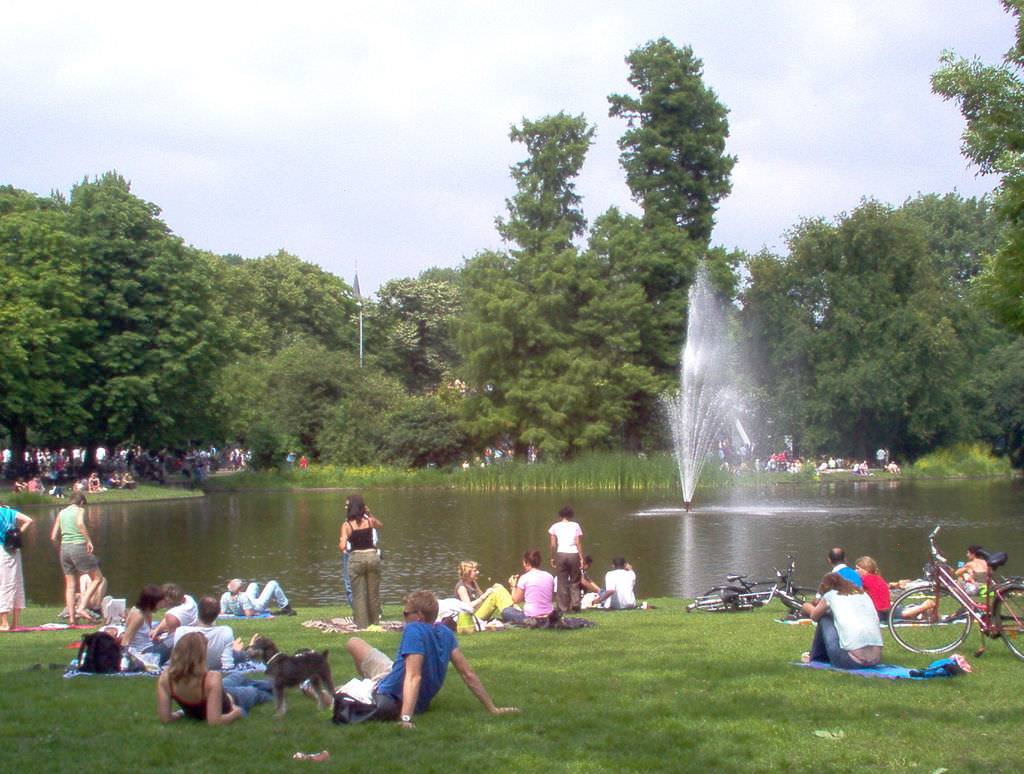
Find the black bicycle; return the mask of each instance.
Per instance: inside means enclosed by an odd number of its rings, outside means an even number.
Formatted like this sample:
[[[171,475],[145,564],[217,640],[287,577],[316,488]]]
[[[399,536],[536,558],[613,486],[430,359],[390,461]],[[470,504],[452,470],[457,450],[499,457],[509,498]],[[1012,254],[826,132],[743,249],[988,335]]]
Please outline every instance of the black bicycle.
[[[817,590],[807,587],[799,586],[794,583],[795,569],[795,559],[789,555],[789,566],[785,570],[775,569],[775,580],[751,581],[744,575],[727,575],[725,584],[713,587],[697,598],[686,607],[687,611],[700,610],[711,612],[732,612],[749,610],[766,605],[776,597],[793,613],[800,613],[805,602],[813,600]]]

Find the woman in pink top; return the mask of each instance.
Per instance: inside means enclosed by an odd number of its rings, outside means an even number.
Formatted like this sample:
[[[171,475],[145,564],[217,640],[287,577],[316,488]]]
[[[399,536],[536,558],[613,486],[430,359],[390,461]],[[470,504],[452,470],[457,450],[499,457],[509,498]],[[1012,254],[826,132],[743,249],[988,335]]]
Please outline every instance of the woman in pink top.
[[[538,568],[541,562],[541,553],[537,549],[523,553],[523,572],[519,577],[511,594],[513,603],[518,604],[523,602],[523,613],[528,618],[548,617],[553,612],[554,584],[554,576]]]

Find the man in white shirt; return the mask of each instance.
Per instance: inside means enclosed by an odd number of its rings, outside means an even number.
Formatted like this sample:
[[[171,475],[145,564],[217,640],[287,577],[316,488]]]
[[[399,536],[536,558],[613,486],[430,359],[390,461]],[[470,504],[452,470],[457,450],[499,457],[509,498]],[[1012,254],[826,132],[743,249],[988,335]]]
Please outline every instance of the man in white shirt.
[[[221,610],[218,600],[210,596],[203,596],[198,603],[198,624],[190,626],[178,626],[173,635],[174,645],[189,632],[199,632],[207,639],[207,666],[209,670],[226,672],[235,668],[234,631],[227,625],[215,625]],[[239,651],[240,655],[244,655],[244,651]]]
[[[605,590],[594,602],[594,606],[601,605],[607,609],[619,610],[624,609],[631,609],[636,606],[635,589],[636,575],[631,565],[622,556],[618,556],[613,559],[613,569],[605,574]]]

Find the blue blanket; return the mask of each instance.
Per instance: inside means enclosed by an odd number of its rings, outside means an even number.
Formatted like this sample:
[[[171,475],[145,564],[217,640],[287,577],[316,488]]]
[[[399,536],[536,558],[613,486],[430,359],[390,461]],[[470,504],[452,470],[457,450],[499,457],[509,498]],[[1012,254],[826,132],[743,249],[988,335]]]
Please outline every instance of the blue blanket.
[[[857,669],[843,669],[824,662],[795,663],[796,666],[808,667],[816,669],[839,671],[866,677],[878,677],[892,680],[901,679],[927,679],[937,677],[951,677],[971,670],[964,659],[957,655],[950,658],[945,658],[934,662],[924,669],[912,669],[893,665],[881,664],[872,667]]]
[[[273,614],[269,610],[265,610],[262,612],[251,616],[226,614],[222,613],[217,617],[220,619],[239,619],[243,620],[250,619],[273,618]]]

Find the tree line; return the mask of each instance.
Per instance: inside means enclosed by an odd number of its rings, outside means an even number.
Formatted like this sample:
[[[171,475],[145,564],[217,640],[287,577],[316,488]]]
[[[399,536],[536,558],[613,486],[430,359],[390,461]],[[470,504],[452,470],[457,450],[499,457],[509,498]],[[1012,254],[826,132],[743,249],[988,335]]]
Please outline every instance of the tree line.
[[[130,443],[152,448],[242,444],[263,467],[279,463],[290,450],[331,465],[448,465],[498,445],[520,454],[530,446],[553,458],[604,449],[658,450],[668,442],[660,399],[675,388],[689,292],[698,264],[706,265],[719,293],[732,302],[728,333],[747,346],[744,372],[753,434],[766,454],[787,446],[802,456],[830,453],[865,458],[877,445],[906,460],[941,445],[982,439],[1015,455],[1024,443],[1024,344],[996,294],[1014,232],[1002,191],[995,200],[924,194],[895,207],[867,198],[851,213],[802,221],[791,229],[785,254],[744,254],[711,244],[716,207],[729,192],[734,158],[725,152],[729,112],[703,80],[701,60],[662,37],[628,54],[630,93],[609,95],[609,114],[624,119],[620,160],[638,215],[613,207],[588,223],[575,184],[595,132],[584,116],[562,113],[516,123],[508,136],[525,154],[510,170],[515,188],[495,226],[509,248],[479,252],[456,269],[434,269],[383,284],[375,299],[360,298],[346,282],[286,251],[256,259],[209,253],[188,245],[159,219],[159,208],[134,196],[126,179],[113,171],[48,197],[0,186],[1,353],[0,422],[16,452],[27,445],[109,447]],[[363,314],[365,360],[359,362],[358,320]]]

